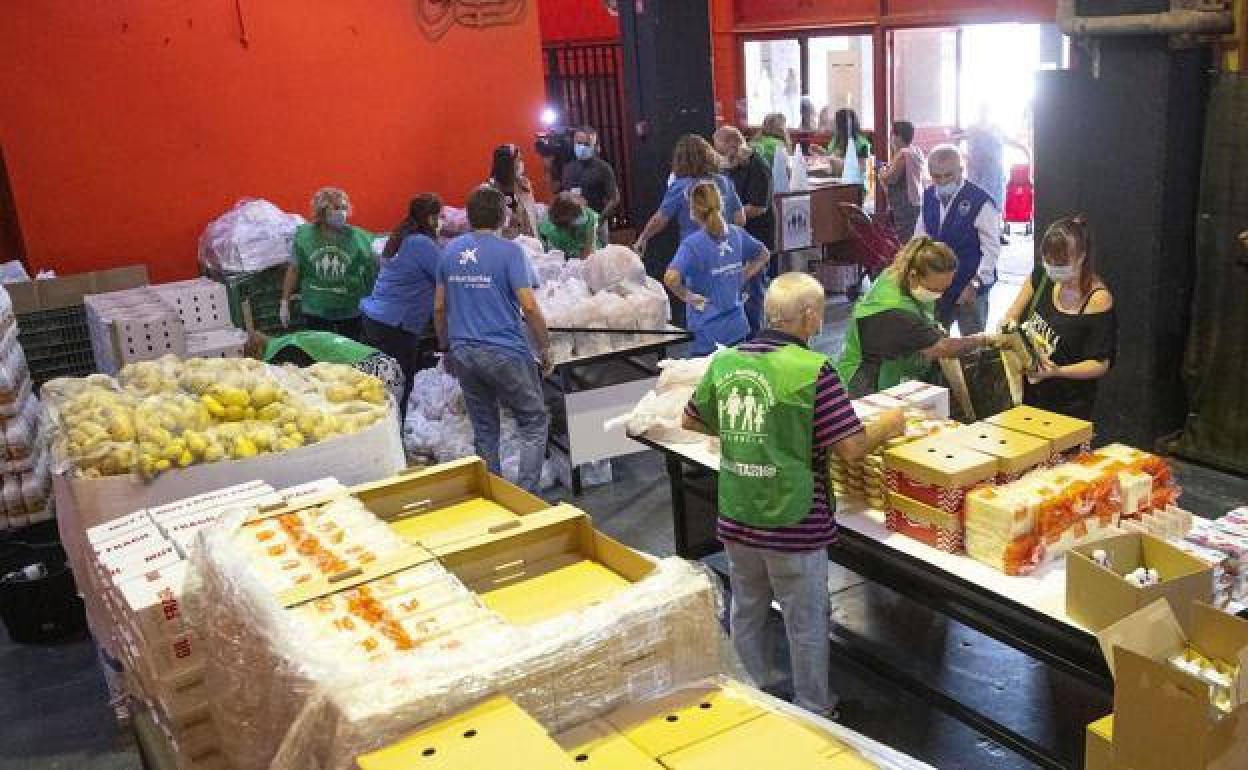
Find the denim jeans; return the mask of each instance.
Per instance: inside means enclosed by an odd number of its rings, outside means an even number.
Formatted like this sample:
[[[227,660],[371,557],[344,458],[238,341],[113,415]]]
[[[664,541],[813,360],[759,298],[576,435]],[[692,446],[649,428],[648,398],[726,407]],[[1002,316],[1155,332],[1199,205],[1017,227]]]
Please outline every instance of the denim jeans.
[[[466,344],[457,346],[452,350],[453,372],[459,380],[474,433],[474,444],[477,452],[487,463],[489,470],[496,475],[501,473],[500,450],[500,405],[509,409],[516,419],[521,444],[518,485],[533,493],[539,492],[541,469],[545,458],[549,418],[545,406],[541,373],[535,361],[498,347]]]
[[[746,670],[760,687],[767,682],[770,668],[767,655],[766,622],[773,598],[780,604],[792,663],[796,706],[822,715],[837,705],[829,686],[829,628],[830,602],[828,586],[829,562],[824,548],[795,554],[725,543],[729,564],[731,595],[730,628],[734,646]]]

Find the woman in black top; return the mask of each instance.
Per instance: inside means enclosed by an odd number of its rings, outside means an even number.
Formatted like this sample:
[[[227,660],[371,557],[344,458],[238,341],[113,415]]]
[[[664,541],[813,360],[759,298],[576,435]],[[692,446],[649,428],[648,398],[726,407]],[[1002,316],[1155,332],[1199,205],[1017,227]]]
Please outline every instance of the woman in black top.
[[[1117,322],[1112,294],[1095,270],[1090,232],[1085,219],[1081,215],[1058,220],[1046,232],[1041,247],[1042,263],[1023,287],[1005,319],[1006,324],[1020,324],[1033,336],[1046,339],[1053,347],[1053,353],[1028,374],[1024,402],[1035,407],[1091,421],[1099,380],[1109,372],[1116,354]]]
[[[716,131],[713,138],[716,151],[724,158],[723,173],[730,179],[741,201],[746,219],[745,230],[764,245],[773,255],[769,268],[756,274],[745,284],[748,294],[745,307],[752,334],[761,330],[763,320],[763,300],[770,277],[778,274],[778,262],[774,255],[775,219],[771,204],[772,194],[772,172],[767,162],[746,141],[740,130],[733,126],[723,126]]]

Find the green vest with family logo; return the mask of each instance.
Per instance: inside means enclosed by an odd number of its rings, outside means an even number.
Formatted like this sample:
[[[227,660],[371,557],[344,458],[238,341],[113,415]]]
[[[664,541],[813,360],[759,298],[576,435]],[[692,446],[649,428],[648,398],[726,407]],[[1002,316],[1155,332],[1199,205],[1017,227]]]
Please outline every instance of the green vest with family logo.
[[[935,302],[921,303],[902,290],[898,279],[893,270],[889,269],[882,273],[865,296],[859,299],[853,310],[844,348],[837,364],[838,374],[847,389],[853,387],[854,380],[863,362],[863,356],[859,325],[861,320],[889,310],[895,310],[907,313],[929,322],[933,321]],[[909,380],[924,380],[933,368],[931,363],[916,352],[911,354],[881,362],[878,381],[871,384],[870,393],[890,388]]]
[[[791,343],[772,352],[749,353],[727,348],[716,354],[693,398],[703,420],[721,439],[722,455],[718,485],[719,515],[734,521],[763,529],[793,526],[809,516],[813,498],[812,441],[816,383],[827,357]]]
[[[359,301],[371,292],[377,271],[377,260],[372,251],[371,235],[361,228],[350,226],[344,229],[330,229],[326,232],[316,224],[305,224],[297,227],[294,236],[294,251],[299,272],[301,309],[303,313],[331,320],[340,320],[359,316]]]

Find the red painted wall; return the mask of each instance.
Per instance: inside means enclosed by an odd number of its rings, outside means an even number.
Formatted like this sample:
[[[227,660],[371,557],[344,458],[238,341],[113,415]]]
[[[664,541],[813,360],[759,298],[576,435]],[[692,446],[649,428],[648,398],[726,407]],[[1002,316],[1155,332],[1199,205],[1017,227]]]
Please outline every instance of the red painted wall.
[[[542,43],[548,43],[592,40],[617,39],[620,34],[618,18],[610,14],[602,0],[535,0],[539,12]]]
[[[11,4],[0,31],[0,137],[31,267],[67,273],[144,262],[156,282],[196,273],[196,242],[204,226],[242,197],[259,196],[304,214],[314,189],[327,183],[345,188],[353,198],[356,223],[375,230],[389,229],[402,215],[411,194],[433,189],[455,203],[487,175],[491,147],[510,140],[529,148],[544,99],[537,14],[532,2],[521,25],[484,31],[453,29],[438,43],[428,43],[417,27],[412,0],[373,0],[367,4],[314,0],[240,0],[249,44],[242,46],[235,3],[222,0],[44,0]],[[528,165],[539,169],[539,158],[529,153]]]

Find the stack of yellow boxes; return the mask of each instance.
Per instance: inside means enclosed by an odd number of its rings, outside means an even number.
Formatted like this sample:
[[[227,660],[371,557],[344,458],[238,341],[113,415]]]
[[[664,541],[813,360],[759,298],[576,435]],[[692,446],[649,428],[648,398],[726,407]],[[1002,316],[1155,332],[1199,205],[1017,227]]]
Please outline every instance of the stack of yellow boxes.
[[[416,768],[465,770],[508,767],[554,770],[580,768],[591,770],[754,770],[771,767],[811,770],[866,770],[877,766],[822,727],[816,720],[773,707],[762,694],[736,682],[726,681],[683,689],[663,697],[632,704],[552,737],[515,702],[498,696],[432,724],[390,746],[358,757],[358,770],[409,770]]]

